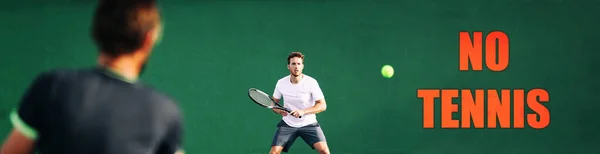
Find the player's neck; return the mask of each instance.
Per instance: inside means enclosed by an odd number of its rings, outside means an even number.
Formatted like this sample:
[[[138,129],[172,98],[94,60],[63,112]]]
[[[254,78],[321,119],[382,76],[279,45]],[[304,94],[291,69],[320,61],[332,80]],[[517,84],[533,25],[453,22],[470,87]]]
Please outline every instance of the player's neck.
[[[139,77],[140,67],[137,65],[139,65],[133,58],[125,56],[114,58],[110,58],[106,56],[101,56],[99,60],[99,64],[105,67],[127,79],[127,80],[134,81]]]
[[[298,84],[299,82],[300,81],[301,81],[304,75],[302,74],[301,74],[297,76],[291,75],[290,76],[290,82],[293,84]]]

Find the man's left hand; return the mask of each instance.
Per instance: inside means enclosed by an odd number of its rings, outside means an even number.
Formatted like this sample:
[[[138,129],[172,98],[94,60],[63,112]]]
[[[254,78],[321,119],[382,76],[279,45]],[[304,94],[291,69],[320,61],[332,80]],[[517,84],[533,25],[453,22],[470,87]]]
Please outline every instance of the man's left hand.
[[[306,113],[302,110],[295,110],[291,112],[291,115],[297,118],[304,115]]]

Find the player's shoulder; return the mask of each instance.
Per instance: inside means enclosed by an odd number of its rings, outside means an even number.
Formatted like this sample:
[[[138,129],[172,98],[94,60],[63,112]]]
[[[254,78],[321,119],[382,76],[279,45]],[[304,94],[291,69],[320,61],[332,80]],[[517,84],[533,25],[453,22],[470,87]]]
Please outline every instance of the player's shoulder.
[[[177,101],[171,97],[166,94],[156,90],[154,90],[153,93],[154,98],[160,102],[156,102],[158,106],[161,110],[161,112],[165,113],[166,116],[173,120],[179,121],[183,114],[179,105]]]
[[[73,78],[90,77],[99,75],[101,74],[100,72],[104,69],[97,67],[91,67],[77,68],[61,67],[57,67],[59,68],[54,68],[46,70],[39,74],[43,74],[48,76],[52,76],[60,78]]]
[[[91,69],[84,69],[78,68],[80,69],[74,68],[53,68],[51,69],[43,70],[36,75],[37,80],[54,81],[60,81],[58,80],[67,81],[78,81],[74,79],[76,78],[91,73]]]
[[[179,106],[176,100],[174,99],[166,93],[146,84],[141,84],[138,86],[142,86],[144,90],[150,97],[151,100],[155,101],[155,105],[159,107],[164,108],[164,111],[168,111],[170,113],[177,113],[177,115],[180,111]]]
[[[282,77],[279,79],[278,79],[277,83],[280,84],[290,80],[290,75],[285,75],[287,76]]]
[[[317,79],[309,75],[305,74],[304,75],[304,80],[310,83],[317,84],[318,84],[318,83]]]
[[[141,81],[135,84],[137,96],[146,97],[142,100],[146,100],[145,105],[150,105],[154,110],[152,111],[160,111],[162,118],[168,121],[180,121],[182,117],[182,111],[177,101],[166,93],[148,84],[143,84]]]

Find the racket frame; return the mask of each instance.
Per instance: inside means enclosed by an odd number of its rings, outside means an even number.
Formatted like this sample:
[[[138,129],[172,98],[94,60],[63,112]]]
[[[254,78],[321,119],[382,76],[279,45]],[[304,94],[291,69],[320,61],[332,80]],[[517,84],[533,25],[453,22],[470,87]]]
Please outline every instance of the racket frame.
[[[250,88],[248,91],[248,97],[255,103],[266,108],[273,109],[273,108],[283,110],[289,113],[293,112],[289,109],[274,101],[272,97],[264,92],[256,88]],[[254,91],[255,91],[261,94],[269,99],[272,104],[275,104],[275,106],[267,106],[263,104],[260,103],[251,96],[251,92]],[[298,117],[301,118],[302,116]]]

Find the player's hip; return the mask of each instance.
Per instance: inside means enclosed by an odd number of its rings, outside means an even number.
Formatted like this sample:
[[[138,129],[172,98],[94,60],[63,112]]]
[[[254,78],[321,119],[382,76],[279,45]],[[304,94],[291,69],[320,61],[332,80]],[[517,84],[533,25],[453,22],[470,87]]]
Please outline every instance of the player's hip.
[[[278,122],[277,127],[289,127],[294,128],[313,127],[320,127],[320,123],[315,119],[307,119],[302,121],[286,119],[285,117]]]

